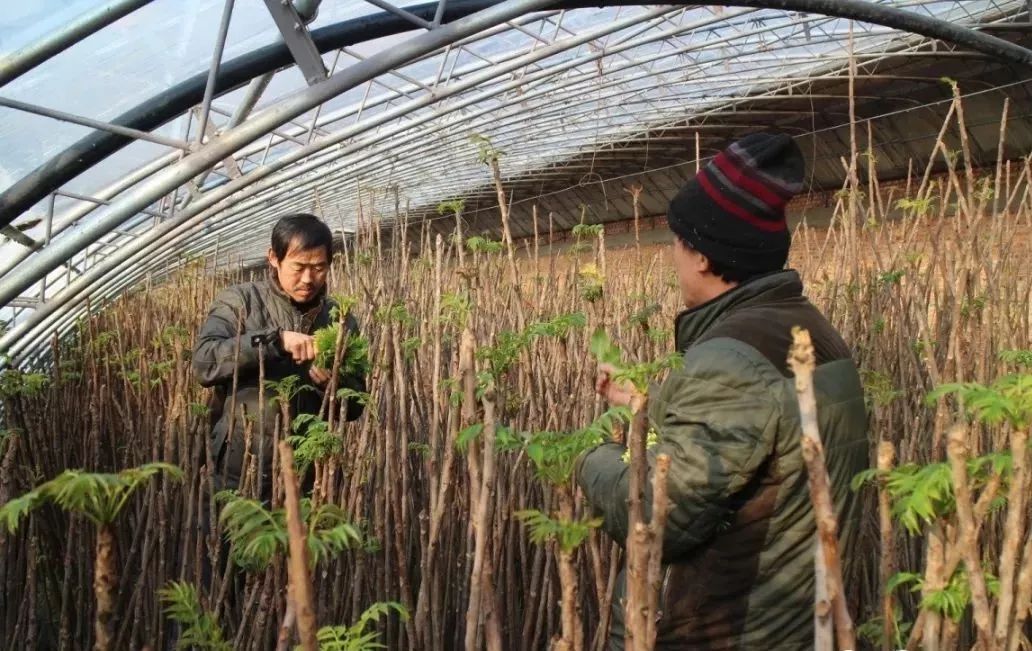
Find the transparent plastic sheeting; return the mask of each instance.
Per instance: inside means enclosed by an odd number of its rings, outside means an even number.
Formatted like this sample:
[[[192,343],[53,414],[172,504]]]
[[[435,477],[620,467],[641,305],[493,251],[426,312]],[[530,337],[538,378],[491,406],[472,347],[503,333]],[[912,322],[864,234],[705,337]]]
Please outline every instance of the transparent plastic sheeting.
[[[233,163],[243,176],[274,169],[238,201],[212,212],[174,245],[137,261],[90,288],[95,302],[131,286],[146,274],[184,256],[210,255],[218,245],[220,260],[254,258],[263,249],[269,224],[282,212],[314,210],[345,233],[354,227],[359,197],[371,214],[392,215],[397,193],[402,205],[425,206],[470,192],[490,181],[488,168],[478,162],[471,134],[485,135],[504,156],[505,174],[526,176],[586,152],[597,151],[660,126],[703,118],[707,112],[727,109],[745,97],[806,87],[806,79],[843,73],[851,42],[856,53],[891,55],[922,46],[926,39],[883,27],[827,17],[763,9],[645,5],[531,13],[418,57],[332,98],[233,154]],[[110,120],[173,85],[209,68],[226,0],[156,0],[82,40],[0,89],[0,96],[99,120]],[[157,143],[137,141],[92,167],[14,222],[27,237],[43,242],[49,210],[51,243],[87,228],[133,187],[117,184],[142,168],[173,165],[183,153]],[[0,309],[0,318],[12,327],[95,264],[197,199],[185,187],[165,196],[79,252],[16,302]],[[0,188],[5,188],[90,132],[88,128],[0,106]],[[0,13],[0,55],[9,55],[95,6],[96,0],[40,0],[12,5]],[[879,2],[967,26],[1003,19],[1025,8],[1023,0],[908,1]],[[279,41],[280,35],[263,1],[235,1],[222,61]],[[331,74],[394,47],[420,31],[415,30],[321,55]],[[251,114],[255,115],[307,87],[298,67],[276,71]],[[381,10],[361,0],[325,0],[310,30]],[[208,119],[216,130],[224,127],[246,91],[241,88],[214,99]],[[197,117],[186,113],[153,132],[186,142],[196,141]],[[216,192],[235,175],[224,162],[204,176],[198,195]],[[0,245],[0,272],[9,271],[3,262],[25,256],[25,245],[5,238]],[[48,321],[50,328],[69,326],[67,318]],[[82,295],[66,307],[82,308]]]

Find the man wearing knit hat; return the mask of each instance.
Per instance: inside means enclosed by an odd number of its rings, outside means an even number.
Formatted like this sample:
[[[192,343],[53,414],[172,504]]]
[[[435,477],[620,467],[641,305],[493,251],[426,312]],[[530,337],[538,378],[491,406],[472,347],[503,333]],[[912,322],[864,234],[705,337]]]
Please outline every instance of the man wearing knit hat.
[[[650,397],[648,415],[659,441],[649,452],[650,469],[659,452],[671,457],[668,485],[670,508],[663,544],[663,573],[656,649],[813,649],[813,630],[815,526],[800,443],[801,428],[792,375],[786,363],[793,325],[807,328],[813,340],[818,362],[814,380],[819,424],[839,519],[840,549],[848,573],[857,534],[858,502],[849,489],[850,478],[868,466],[868,447],[863,390],[848,346],[805,296],[798,273],[784,269],[790,244],[784,206],[803,186],[805,161],[795,141],[783,134],[759,133],[742,138],[717,155],[670,202],[667,221],[674,234],[673,261],[686,309],[675,320],[675,343],[685,360]],[[610,536],[623,544],[628,531],[628,470],[622,445],[606,443],[585,454],[578,464],[577,480]],[[596,389],[613,404],[629,405],[632,390],[612,378],[614,368],[601,367]],[[612,609],[611,650],[624,649],[622,575]]]

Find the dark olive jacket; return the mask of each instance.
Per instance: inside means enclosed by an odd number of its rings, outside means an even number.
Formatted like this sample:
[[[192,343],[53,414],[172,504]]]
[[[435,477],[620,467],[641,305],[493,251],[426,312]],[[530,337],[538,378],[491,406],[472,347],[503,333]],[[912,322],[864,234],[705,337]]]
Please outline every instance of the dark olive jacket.
[[[204,387],[217,387],[227,393],[232,389],[233,373],[237,368],[237,390],[258,389],[259,363],[255,337],[260,336],[273,343],[265,347],[265,380],[277,381],[296,375],[313,390],[299,393],[305,402],[318,405],[323,397],[309,378],[310,363],[296,364],[290,356],[280,349],[278,331],[285,330],[310,334],[332,322],[331,313],[336,303],[324,296],[304,308],[300,307],[271,279],[235,285],[222,291],[216,297],[198,334],[193,353],[193,370],[198,382]],[[343,377],[338,386],[365,391],[365,377]],[[348,421],[358,418],[364,408],[355,400],[348,400]],[[345,325],[350,332],[358,332],[358,322],[349,314]],[[312,411],[301,407],[299,413]]]
[[[660,604],[657,649],[812,649],[813,640],[814,564],[815,526],[800,443],[800,419],[792,375],[786,364],[793,325],[808,329],[813,340],[818,364],[814,378],[819,424],[839,520],[842,554],[848,567],[858,535],[858,501],[848,487],[853,476],[867,467],[869,450],[862,384],[845,342],[802,293],[802,284],[796,272],[787,270],[755,278],[676,318],[676,350],[684,352],[684,361],[649,398],[649,419],[660,440],[649,452],[650,466],[659,452],[671,458],[668,487],[671,506],[664,541],[664,578]],[[590,503],[603,516],[605,531],[622,544],[628,528],[628,466],[621,458],[624,446],[605,444],[588,453],[578,467],[578,481]],[[614,600],[611,648],[623,649],[622,576],[620,593]]]

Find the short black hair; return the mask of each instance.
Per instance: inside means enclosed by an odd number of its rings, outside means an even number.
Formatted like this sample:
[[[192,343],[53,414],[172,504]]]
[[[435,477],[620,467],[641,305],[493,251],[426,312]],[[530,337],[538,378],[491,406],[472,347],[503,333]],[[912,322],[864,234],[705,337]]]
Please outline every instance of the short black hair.
[[[760,272],[739,268],[735,268],[720,262],[714,260],[708,256],[706,256],[709,262],[710,272],[715,275],[723,279],[725,282],[741,284],[753,278],[769,272]],[[693,245],[678,234],[674,234],[685,248],[698,251]]]
[[[293,243],[301,250],[308,250],[320,247],[325,247],[328,260],[332,258],[333,248],[332,234],[328,226],[313,215],[304,213],[297,213],[284,216],[278,220],[273,228],[271,238],[271,246],[277,259],[281,261],[285,258]]]

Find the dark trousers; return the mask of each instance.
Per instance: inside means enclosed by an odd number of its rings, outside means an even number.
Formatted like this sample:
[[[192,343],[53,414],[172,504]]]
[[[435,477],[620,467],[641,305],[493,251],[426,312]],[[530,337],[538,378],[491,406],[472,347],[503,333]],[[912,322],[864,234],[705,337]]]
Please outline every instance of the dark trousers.
[[[236,413],[232,432],[229,431],[229,410],[231,399],[225,401],[226,410],[215,424],[212,434],[212,455],[215,460],[216,474],[215,483],[216,491],[239,488],[245,472],[244,462],[247,439],[245,431],[245,419],[254,421],[250,441],[250,456],[258,459],[261,475],[258,480],[260,501],[267,502],[271,499],[272,482],[276,479],[272,475],[272,464],[275,441],[276,423],[281,416],[279,407],[268,391],[265,396],[263,431],[258,429],[258,388],[246,387],[238,390],[235,407]],[[318,413],[321,406],[321,395],[313,391],[303,391],[292,402],[291,415]],[[309,493],[312,487],[313,477],[312,468],[300,477],[302,494]],[[280,441],[294,434],[289,425],[287,431],[280,431]]]

